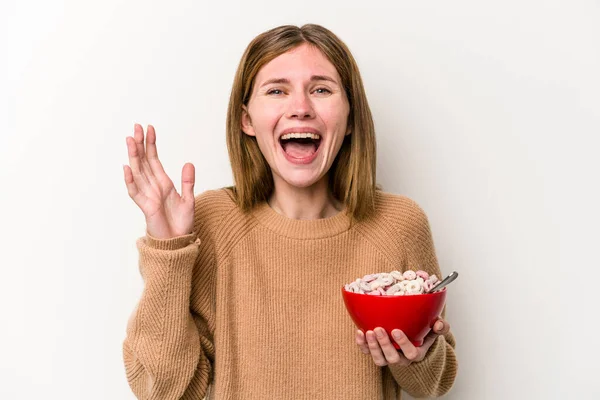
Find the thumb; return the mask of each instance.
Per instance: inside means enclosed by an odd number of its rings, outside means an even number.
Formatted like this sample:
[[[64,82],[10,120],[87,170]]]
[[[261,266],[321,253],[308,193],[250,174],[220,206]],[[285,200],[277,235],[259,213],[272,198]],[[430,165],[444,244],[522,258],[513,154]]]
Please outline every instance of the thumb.
[[[435,323],[432,331],[439,335],[443,335],[449,332],[450,328],[450,326],[448,322],[441,318],[438,318]]]
[[[182,172],[182,177],[181,182],[182,188],[181,193],[184,201],[188,201],[189,199],[193,200],[194,198],[195,171],[194,165],[190,163],[186,163],[183,167]]]

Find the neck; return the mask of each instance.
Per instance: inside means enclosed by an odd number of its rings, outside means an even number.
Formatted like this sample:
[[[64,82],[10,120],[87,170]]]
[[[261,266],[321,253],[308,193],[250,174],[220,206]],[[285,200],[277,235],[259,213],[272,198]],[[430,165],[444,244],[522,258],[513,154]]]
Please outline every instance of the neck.
[[[268,201],[270,207],[280,214],[292,219],[305,220],[312,220],[332,217],[343,209],[343,204],[333,197],[328,186],[328,178],[326,174],[320,181],[309,187],[301,188],[290,185],[274,175],[275,190]]]

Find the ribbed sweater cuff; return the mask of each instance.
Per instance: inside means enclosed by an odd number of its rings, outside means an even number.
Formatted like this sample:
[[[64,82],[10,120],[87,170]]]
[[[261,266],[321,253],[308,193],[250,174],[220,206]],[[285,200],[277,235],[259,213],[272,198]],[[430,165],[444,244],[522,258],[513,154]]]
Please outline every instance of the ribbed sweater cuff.
[[[444,337],[440,336],[435,341],[422,361],[413,363],[406,367],[393,365],[389,365],[389,368],[397,382],[407,393],[414,397],[438,397],[448,392],[453,385],[457,371],[457,367],[456,358],[453,351],[447,343]]]
[[[145,243],[150,247],[155,249],[162,250],[177,250],[186,247],[191,244],[199,244],[200,240],[197,236],[196,232],[168,239],[162,239],[156,238],[152,236],[146,231],[146,236],[143,238]]]

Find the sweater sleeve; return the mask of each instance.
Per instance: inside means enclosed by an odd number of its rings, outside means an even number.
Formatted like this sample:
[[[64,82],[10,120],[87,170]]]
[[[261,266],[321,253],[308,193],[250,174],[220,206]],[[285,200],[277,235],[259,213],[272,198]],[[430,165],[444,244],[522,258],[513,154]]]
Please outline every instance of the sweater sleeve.
[[[388,366],[395,380],[401,388],[415,398],[439,397],[449,392],[454,383],[458,366],[455,351],[455,343],[453,335],[450,331],[449,333],[438,337],[429,349],[425,358],[419,362],[413,363],[406,367],[395,365]]]
[[[194,269],[202,247],[196,233],[169,239],[156,239],[147,234],[136,242],[139,253],[140,272],[144,282],[144,288],[140,299],[127,324],[126,337],[123,343],[123,356],[127,378],[131,389],[138,399],[161,399],[203,398],[210,382],[214,357],[211,335],[206,323],[209,317],[193,314],[190,310],[190,299]]]
[[[413,363],[406,367],[395,365],[388,366],[394,378],[400,387],[412,396],[417,398],[442,396],[450,390],[454,383],[458,367],[455,351],[455,339],[450,331],[446,335],[438,336],[428,351],[426,356],[422,361]],[[438,263],[429,222],[425,212],[412,200],[412,206],[409,211],[405,213],[401,220],[403,226],[401,230],[408,260],[408,267],[421,269],[431,274],[435,274],[442,280],[442,275]],[[446,308],[444,307],[441,318],[445,317]]]

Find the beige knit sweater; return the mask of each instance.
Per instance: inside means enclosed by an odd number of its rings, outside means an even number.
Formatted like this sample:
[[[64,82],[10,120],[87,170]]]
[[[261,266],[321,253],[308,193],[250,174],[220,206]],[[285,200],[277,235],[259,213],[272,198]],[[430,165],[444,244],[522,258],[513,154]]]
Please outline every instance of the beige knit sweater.
[[[406,367],[397,366],[377,367],[369,355],[362,354],[355,343],[355,327],[344,306],[340,290],[344,284],[370,273],[420,268],[441,277],[427,217],[419,206],[408,197],[377,192],[376,213],[366,221],[354,223],[342,212],[330,218],[315,220],[293,220],[279,214],[263,203],[248,214],[242,213],[233,202],[231,189],[207,191],[196,197],[194,234],[161,241],[148,235],[138,240],[140,271],[145,284],[141,298],[128,323],[123,348],[124,363],[129,384],[138,399],[299,399],[401,399],[401,388],[415,397],[434,397],[448,392],[458,372],[452,333],[437,338],[424,360]]]

